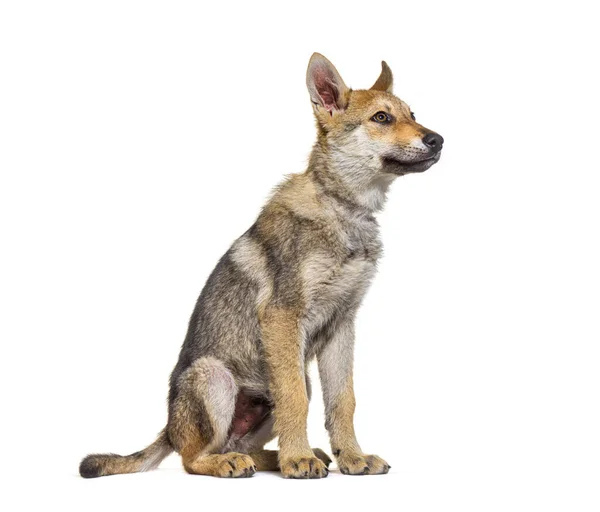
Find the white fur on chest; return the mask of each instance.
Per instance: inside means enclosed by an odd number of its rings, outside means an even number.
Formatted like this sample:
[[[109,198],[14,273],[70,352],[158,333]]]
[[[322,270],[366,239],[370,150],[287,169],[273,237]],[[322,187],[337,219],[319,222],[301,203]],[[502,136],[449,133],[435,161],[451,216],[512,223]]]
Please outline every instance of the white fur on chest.
[[[355,311],[362,299],[376,271],[376,266],[374,261],[363,254],[356,254],[348,257],[342,264],[329,254],[315,254],[303,265],[303,288],[305,296],[307,311],[307,316],[305,320],[305,328],[307,332],[313,332],[319,329],[329,321],[332,317]]]

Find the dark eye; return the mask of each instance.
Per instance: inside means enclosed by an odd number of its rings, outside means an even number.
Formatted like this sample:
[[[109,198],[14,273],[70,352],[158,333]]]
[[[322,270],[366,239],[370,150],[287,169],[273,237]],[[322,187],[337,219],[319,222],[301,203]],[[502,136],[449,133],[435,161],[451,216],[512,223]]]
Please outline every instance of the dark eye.
[[[371,119],[372,120],[379,123],[389,123],[391,120],[391,116],[385,112],[381,111],[375,114]]]
[[[416,116],[415,116],[414,112],[411,111],[410,114],[412,119],[415,120],[416,120]]]

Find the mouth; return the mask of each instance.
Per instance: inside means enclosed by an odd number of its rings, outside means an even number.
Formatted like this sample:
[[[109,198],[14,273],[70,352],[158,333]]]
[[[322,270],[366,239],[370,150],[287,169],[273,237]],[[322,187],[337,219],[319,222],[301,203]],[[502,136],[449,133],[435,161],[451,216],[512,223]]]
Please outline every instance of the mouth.
[[[387,156],[382,158],[383,168],[384,172],[395,174],[400,176],[411,173],[418,173],[423,172],[430,168],[433,165],[438,162],[441,156],[441,150],[425,159],[414,162],[407,162],[399,160],[393,157]]]

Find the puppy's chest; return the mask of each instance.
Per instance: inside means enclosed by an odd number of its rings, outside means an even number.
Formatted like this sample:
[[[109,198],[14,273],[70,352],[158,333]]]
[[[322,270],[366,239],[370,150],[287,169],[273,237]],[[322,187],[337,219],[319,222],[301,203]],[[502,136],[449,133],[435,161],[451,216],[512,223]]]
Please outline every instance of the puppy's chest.
[[[374,222],[366,222],[339,228],[335,231],[336,236],[330,237],[329,242],[309,257],[304,269],[304,295],[314,307],[322,307],[324,314],[327,310],[338,308],[341,304],[351,306],[355,302],[359,302],[373,277],[376,269],[376,263],[382,251],[378,227]]]

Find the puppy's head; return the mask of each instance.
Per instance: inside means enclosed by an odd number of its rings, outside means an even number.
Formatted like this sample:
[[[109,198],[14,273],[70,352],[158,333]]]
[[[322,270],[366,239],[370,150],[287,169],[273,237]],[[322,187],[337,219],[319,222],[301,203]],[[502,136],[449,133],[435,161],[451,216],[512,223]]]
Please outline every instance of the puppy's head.
[[[348,88],[332,63],[316,52],[310,60],[307,71],[307,85],[319,129],[331,149],[356,162],[358,158],[374,173],[397,175],[425,171],[439,160],[444,140],[439,134],[420,125],[408,105],[392,93],[393,77],[390,68],[383,61],[381,74],[369,90],[353,90]]]

